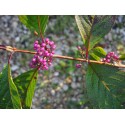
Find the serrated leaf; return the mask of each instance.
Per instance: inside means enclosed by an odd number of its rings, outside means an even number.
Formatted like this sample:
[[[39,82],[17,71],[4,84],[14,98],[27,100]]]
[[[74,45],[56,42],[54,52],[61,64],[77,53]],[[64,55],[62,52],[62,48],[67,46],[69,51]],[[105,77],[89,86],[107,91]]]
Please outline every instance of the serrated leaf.
[[[106,55],[106,54],[105,50],[101,47],[97,47],[93,48],[90,52],[90,59],[94,60],[98,60],[96,61],[100,60],[100,59],[105,57]]]
[[[102,38],[110,31],[113,25],[115,20],[115,16],[100,16],[98,15],[94,16],[90,16],[84,15],[86,16],[75,16],[76,22],[78,27],[83,40],[86,46],[86,49],[87,47],[89,51],[90,50],[99,42],[101,42]]]
[[[36,83],[37,82],[38,70],[36,69],[32,70],[31,70],[22,74],[15,78],[14,77],[14,81],[16,85],[20,95],[21,101],[23,108],[31,108],[32,103],[32,99],[34,94]]]
[[[120,69],[116,67],[112,66],[97,64],[91,63],[88,68],[86,76],[86,83],[87,93],[88,97],[92,103],[94,108],[108,108],[106,109],[113,108],[124,108],[125,99],[124,94],[125,96],[125,69]]]
[[[41,28],[42,36],[44,34],[48,20],[48,16],[44,15],[23,15],[19,16],[20,21],[28,28],[32,31],[34,32],[38,32],[36,33],[40,34],[40,30]],[[39,27],[39,22],[40,23],[40,29]]]
[[[5,108],[3,109],[7,108],[5,109],[11,108],[18,109],[22,108],[21,105],[21,103],[18,91],[15,85],[11,76],[10,65],[6,65],[2,71],[0,75],[0,108]]]

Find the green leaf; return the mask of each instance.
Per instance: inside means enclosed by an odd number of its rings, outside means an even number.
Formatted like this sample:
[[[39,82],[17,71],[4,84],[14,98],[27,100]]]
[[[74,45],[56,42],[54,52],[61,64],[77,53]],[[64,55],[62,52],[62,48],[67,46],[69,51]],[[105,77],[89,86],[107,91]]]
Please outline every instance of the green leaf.
[[[95,54],[94,53],[90,53],[90,59],[93,60],[99,61],[100,59],[100,57],[99,57]]]
[[[125,60],[125,54],[123,54],[118,58],[121,60]]]
[[[35,31],[39,34],[40,34],[40,30],[41,30],[43,36],[44,34],[48,20],[48,16],[44,15],[40,16],[42,15],[37,16],[39,15],[22,15],[20,16],[19,17],[20,21],[28,28],[32,31],[34,32]],[[40,24],[40,28],[39,27],[39,22]]]
[[[125,107],[124,102],[125,104],[125,96],[124,98],[125,92],[125,69],[121,69],[114,66],[105,65],[99,64],[90,63],[88,67],[87,73],[86,76],[86,83],[87,93],[88,97],[94,108],[123,108]]]
[[[90,59],[97,60],[97,61],[100,60],[100,59],[105,57],[106,55],[106,54],[105,50],[101,47],[95,47],[97,48],[93,48],[90,52]]]
[[[32,103],[32,99],[34,94],[36,83],[37,82],[38,70],[36,69],[32,70],[31,70],[22,74],[15,78],[14,77],[14,81],[16,85],[20,95],[22,106],[24,108],[31,108]]]
[[[18,91],[15,85],[11,76],[10,65],[6,65],[2,71],[0,75],[0,108],[6,109],[11,108],[18,109],[22,108],[21,105],[21,103]]]
[[[94,54],[95,54],[99,57],[103,58],[107,55],[106,54],[105,50],[101,47],[97,47],[92,50]]]
[[[110,31],[115,21],[115,16],[100,16],[98,15],[94,16],[90,16],[84,15],[86,16],[75,16],[76,22],[78,27],[83,40],[85,44],[86,48],[88,48],[88,50],[90,50],[99,42],[101,42],[102,38]]]

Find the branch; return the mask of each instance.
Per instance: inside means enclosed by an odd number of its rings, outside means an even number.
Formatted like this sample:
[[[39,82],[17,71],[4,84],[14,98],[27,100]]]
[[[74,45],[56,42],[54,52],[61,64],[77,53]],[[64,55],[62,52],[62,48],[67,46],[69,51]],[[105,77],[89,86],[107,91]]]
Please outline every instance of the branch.
[[[54,55],[53,58],[58,58],[72,60],[84,62],[92,63],[99,64],[103,64],[116,67],[121,68],[125,68],[125,65],[121,64],[117,64],[113,65],[112,63],[107,63],[99,61],[85,59],[79,58],[70,57],[68,56]],[[0,49],[1,49],[12,52],[19,52],[23,53],[36,54],[36,52],[26,50],[22,50],[9,46],[4,46],[0,45]]]
[[[125,65],[121,64],[115,64],[115,65],[111,63],[107,63],[99,61],[92,60],[88,60],[80,58],[76,58],[67,56],[55,55],[52,57],[57,58],[66,59],[79,61],[84,62],[92,63],[99,64],[103,64],[107,65],[121,68],[125,68]]]

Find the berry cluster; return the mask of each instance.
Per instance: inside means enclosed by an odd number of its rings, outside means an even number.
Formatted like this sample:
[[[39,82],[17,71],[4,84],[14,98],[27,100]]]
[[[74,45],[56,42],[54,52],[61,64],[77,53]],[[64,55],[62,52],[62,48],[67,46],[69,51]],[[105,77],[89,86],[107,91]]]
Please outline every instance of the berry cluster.
[[[34,44],[34,49],[36,52],[36,53],[32,59],[32,60],[29,65],[30,65],[31,68],[38,68],[39,66],[39,70],[48,70],[48,68],[52,63],[52,58],[55,52],[54,52],[56,47],[55,43],[52,41],[51,41],[47,38],[45,38],[40,44],[39,41],[35,41]]]
[[[76,64],[76,66],[75,64],[76,68],[81,68],[82,64]]]
[[[109,52],[106,56],[105,59],[104,57],[102,61],[108,63],[112,62],[113,61],[117,61],[119,59],[117,55],[113,52]]]

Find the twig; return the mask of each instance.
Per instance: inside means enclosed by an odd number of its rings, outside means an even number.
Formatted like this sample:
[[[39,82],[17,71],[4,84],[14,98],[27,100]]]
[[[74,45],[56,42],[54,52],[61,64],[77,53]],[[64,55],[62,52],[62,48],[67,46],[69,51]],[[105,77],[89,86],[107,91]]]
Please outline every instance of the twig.
[[[99,61],[92,60],[88,60],[84,59],[71,57],[67,56],[55,55],[52,57],[57,58],[66,59],[79,61],[84,62],[86,62],[98,64],[103,64],[107,65],[121,68],[125,68],[125,65],[121,64],[120,65],[116,64],[114,65],[111,63],[107,63]]]
[[[125,65],[121,64],[117,64],[113,65],[112,63],[107,63],[99,61],[91,60],[84,59],[80,58],[76,58],[68,56],[54,55],[53,58],[58,58],[72,60],[84,62],[88,62],[89,60],[89,63],[102,64],[103,64],[116,67],[121,68],[125,68]],[[0,45],[0,49],[1,49],[12,52],[19,52],[23,53],[36,54],[36,52],[26,50],[22,50],[9,46],[4,46]]]

